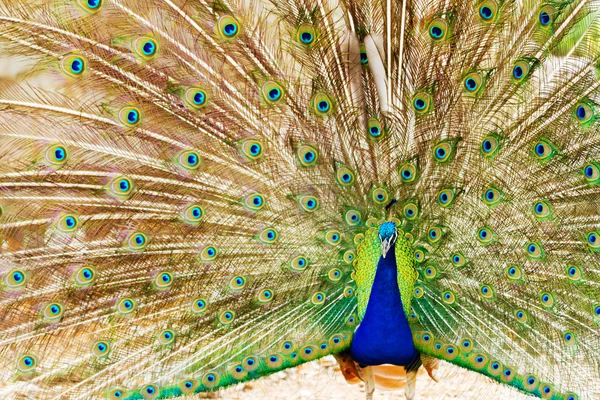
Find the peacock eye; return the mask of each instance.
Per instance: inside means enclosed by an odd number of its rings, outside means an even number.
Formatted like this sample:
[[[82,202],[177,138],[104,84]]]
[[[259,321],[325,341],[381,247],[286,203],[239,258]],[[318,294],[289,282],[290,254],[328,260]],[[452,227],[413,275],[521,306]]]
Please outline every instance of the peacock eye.
[[[383,135],[384,132],[378,119],[374,118],[370,118],[368,122],[367,131],[370,137],[374,139],[380,139]]]
[[[121,123],[128,127],[133,127],[139,124],[141,120],[139,108],[128,106],[120,109],[118,113],[118,117]]]
[[[532,259],[542,259],[544,255],[542,247],[540,243],[534,242],[530,242],[526,244],[526,249],[528,257]]]
[[[146,247],[148,243],[148,238],[144,233],[136,232],[129,235],[126,241],[126,245],[130,250],[137,251],[143,251]]]
[[[368,56],[366,50],[366,46],[363,44],[361,44],[360,47],[360,61],[363,66],[366,66],[368,63]]]
[[[60,68],[63,73],[69,77],[74,78],[80,77],[85,71],[87,67],[87,60],[83,57],[79,55],[70,54],[63,57],[60,62]]]
[[[437,199],[438,197],[438,204],[443,207],[447,208],[451,207],[454,202],[455,198],[455,192],[453,189],[447,188],[446,189],[442,189],[438,194]]]
[[[67,149],[62,145],[52,145],[47,148],[44,153],[44,157],[45,161],[53,166],[60,166],[66,163],[69,155]]]
[[[497,2],[493,0],[484,0],[479,6],[479,15],[483,22],[491,22],[496,18],[499,7]]]
[[[106,341],[98,341],[93,344],[92,349],[93,354],[97,357],[101,357],[105,356],[109,353],[110,349],[110,343]]]
[[[263,154],[263,147],[260,141],[253,139],[247,139],[243,140],[239,146],[239,148],[242,153],[248,160],[253,161],[259,159]]]
[[[22,355],[17,361],[17,366],[18,370],[25,373],[25,372],[29,372],[35,369],[37,365],[37,359],[35,356],[31,355]]]
[[[466,93],[470,94],[474,94],[478,93],[482,89],[484,80],[483,76],[481,72],[473,72],[468,74],[465,78],[463,82],[464,89]]]
[[[575,105],[574,112],[577,121],[582,124],[585,124],[591,121],[594,116],[594,109],[591,104],[586,101],[581,101]]]
[[[545,139],[543,139],[534,144],[533,151],[536,158],[541,161],[547,161],[551,159],[555,153],[555,149],[551,142]]]
[[[91,267],[86,266],[78,269],[74,274],[74,279],[76,284],[80,286],[86,286],[92,284],[95,278],[96,274],[95,269]]]
[[[118,301],[117,306],[117,310],[120,314],[125,315],[132,313],[135,309],[136,304],[134,300],[130,298],[125,298]]]
[[[412,104],[414,111],[418,114],[424,114],[430,110],[432,103],[432,99],[429,93],[423,92],[418,92],[413,96],[412,100]]]
[[[201,160],[200,156],[197,151],[193,150],[187,150],[180,153],[177,158],[178,165],[185,170],[190,171],[194,171],[198,169],[201,164]]]
[[[253,211],[257,211],[263,208],[265,204],[265,200],[264,200],[263,196],[257,193],[254,193],[249,195],[244,199],[244,203],[247,208]]]
[[[299,163],[303,166],[307,167],[314,166],[318,159],[318,153],[316,149],[312,146],[308,145],[303,145],[298,148],[297,152],[297,156]]]
[[[198,314],[202,313],[206,311],[207,303],[205,299],[199,298],[198,299],[194,299],[191,303],[191,311],[196,314]]]
[[[89,13],[95,13],[99,11],[102,5],[103,1],[104,0],[77,0],[78,5],[85,11]]]
[[[411,163],[407,163],[405,164],[404,164],[399,168],[400,178],[403,183],[410,183],[415,181],[417,174],[417,169],[415,165]]]
[[[219,315],[219,320],[222,324],[226,325],[230,324],[234,321],[235,317],[235,312],[231,310],[226,310]]]
[[[442,163],[450,160],[453,154],[454,150],[453,146],[447,142],[442,142],[435,146],[433,150],[434,160]]]
[[[227,39],[233,39],[239,34],[240,30],[240,26],[237,20],[233,17],[229,15],[225,15],[218,19],[218,30],[222,38]]]
[[[337,170],[336,174],[336,178],[339,184],[343,186],[349,186],[353,184],[355,179],[355,176],[353,171],[346,167],[342,167]]]
[[[140,37],[135,39],[133,43],[133,47],[134,51],[138,57],[144,60],[149,60],[153,58],[157,55],[158,49],[158,45],[157,41],[152,38],[146,37]]]
[[[261,92],[263,97],[267,104],[275,104],[279,102],[283,98],[284,94],[284,90],[282,86],[278,83],[274,81],[269,81],[262,85]]]
[[[389,196],[388,191],[384,188],[375,188],[372,192],[372,198],[375,203],[380,204],[387,204]]]
[[[409,220],[413,220],[417,218],[418,217],[419,209],[416,203],[408,203],[404,205],[403,209],[403,213],[405,217]]]
[[[356,226],[360,224],[361,220],[361,214],[359,211],[355,210],[348,210],[345,214],[345,221],[348,225],[352,226]]]
[[[43,311],[43,315],[44,319],[49,320],[56,320],[61,318],[64,312],[64,310],[63,306],[59,303],[51,303],[47,305],[46,306]]]
[[[314,293],[311,298],[311,303],[315,305],[320,305],[324,303],[326,298],[324,293],[322,292],[316,292],[318,293]]]
[[[173,277],[171,273],[167,272],[160,272],[155,276],[154,280],[154,284],[156,288],[161,289],[165,289],[170,288],[173,282]]]
[[[429,36],[435,41],[441,41],[447,37],[448,31],[448,24],[445,19],[440,17],[436,17],[429,23],[428,28]]]
[[[540,24],[543,29],[547,29],[551,27],[552,24],[554,19],[555,11],[554,7],[550,6],[545,6],[540,9],[538,16],[538,19]]]
[[[274,294],[272,290],[270,289],[264,289],[260,291],[258,295],[258,300],[263,303],[265,303],[269,302],[273,300]]]
[[[490,243],[494,241],[495,236],[493,232],[490,228],[486,227],[484,227],[479,229],[477,234],[477,238],[479,242],[485,245]]]
[[[304,24],[300,25],[297,31],[296,38],[301,45],[305,47],[310,47],[314,42],[316,38],[316,32],[314,26],[305,22]]]
[[[298,256],[298,257],[293,258],[290,263],[291,268],[297,271],[304,271],[307,267],[309,263],[307,259],[306,258],[302,256]]]
[[[311,102],[311,107],[317,116],[323,117],[328,116],[333,112],[332,101],[328,94],[322,93],[317,93],[313,98]]]
[[[183,98],[185,102],[190,109],[196,110],[200,109],[206,105],[208,97],[206,92],[202,89],[197,87],[191,87],[186,89],[184,93]]]

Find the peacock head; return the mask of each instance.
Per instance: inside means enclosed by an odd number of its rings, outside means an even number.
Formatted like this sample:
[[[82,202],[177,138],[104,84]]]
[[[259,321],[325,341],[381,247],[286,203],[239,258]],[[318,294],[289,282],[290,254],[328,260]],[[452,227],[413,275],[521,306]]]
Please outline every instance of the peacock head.
[[[382,254],[384,258],[385,258],[389,250],[395,243],[398,237],[398,234],[396,228],[396,224],[393,222],[386,222],[381,224],[379,228],[379,235],[382,247]]]

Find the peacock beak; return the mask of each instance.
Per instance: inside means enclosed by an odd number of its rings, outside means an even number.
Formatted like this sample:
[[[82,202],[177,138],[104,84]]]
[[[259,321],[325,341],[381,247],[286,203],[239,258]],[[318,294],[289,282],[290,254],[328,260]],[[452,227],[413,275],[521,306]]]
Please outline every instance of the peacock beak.
[[[385,239],[381,240],[382,248],[382,254],[383,258],[385,258],[392,244],[392,238],[388,238],[390,239]]]
[[[395,231],[394,234],[389,238],[387,238],[383,239],[380,235],[380,239],[382,246],[382,254],[383,258],[385,258],[388,252],[397,239],[397,234]]]

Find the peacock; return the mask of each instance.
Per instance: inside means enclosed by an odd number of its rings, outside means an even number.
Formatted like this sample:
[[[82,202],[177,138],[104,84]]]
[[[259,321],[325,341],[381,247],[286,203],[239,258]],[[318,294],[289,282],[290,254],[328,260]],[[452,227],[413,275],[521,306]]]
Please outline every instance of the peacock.
[[[367,400],[389,375],[380,372],[390,365],[402,372],[408,400],[417,399],[416,374],[423,367],[435,381],[440,360],[474,371],[531,396],[555,400],[598,399],[600,392],[600,0],[0,0],[0,50],[11,68],[27,71],[0,80],[0,399],[164,399],[214,391],[334,354],[347,381],[365,381]]]

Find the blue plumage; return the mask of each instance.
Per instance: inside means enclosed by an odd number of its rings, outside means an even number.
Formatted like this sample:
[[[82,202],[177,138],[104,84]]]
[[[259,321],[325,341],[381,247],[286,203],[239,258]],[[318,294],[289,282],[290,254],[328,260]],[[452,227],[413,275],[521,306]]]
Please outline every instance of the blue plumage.
[[[391,256],[386,257],[380,257],[374,282],[365,315],[353,338],[351,352],[353,359],[359,364],[369,366],[385,364],[404,366],[418,365],[419,359],[419,354],[414,346],[411,332],[408,322],[404,313],[397,281],[396,257]],[[390,256],[395,253],[395,245],[392,245],[389,251]]]

